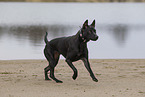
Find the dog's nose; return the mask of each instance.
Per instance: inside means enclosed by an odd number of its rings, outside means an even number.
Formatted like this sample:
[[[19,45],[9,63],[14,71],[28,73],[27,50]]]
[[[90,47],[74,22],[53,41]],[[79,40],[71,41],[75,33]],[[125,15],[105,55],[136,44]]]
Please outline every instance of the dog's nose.
[[[96,41],[99,37],[100,36],[96,36]]]
[[[100,37],[96,35],[95,40],[96,40]]]
[[[92,40],[95,41],[99,38],[96,34]]]

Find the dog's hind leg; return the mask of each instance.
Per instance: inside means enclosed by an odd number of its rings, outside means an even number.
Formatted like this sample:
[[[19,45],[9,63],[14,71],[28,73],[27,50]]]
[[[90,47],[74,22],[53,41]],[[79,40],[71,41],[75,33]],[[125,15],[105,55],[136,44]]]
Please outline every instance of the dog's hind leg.
[[[50,66],[48,65],[45,69],[44,67],[45,80],[50,80],[48,76],[48,71],[50,70]],[[44,49],[44,54],[48,62],[50,62],[48,61],[52,58],[49,56],[48,50],[50,49]]]
[[[55,81],[58,83],[64,83],[62,81],[57,79],[54,74],[54,68],[53,66],[50,70],[50,77]]]
[[[44,54],[46,58],[49,63],[49,64],[45,69],[44,67],[45,80],[50,80],[48,76],[48,72],[50,69],[50,61],[54,59],[53,54],[54,51],[53,50],[49,44],[48,42],[47,45],[46,45],[44,50]]]
[[[48,72],[50,69],[50,67],[48,65],[45,69],[44,67],[45,79],[46,80],[50,80],[48,76]]]
[[[62,81],[57,79],[54,74],[54,70],[58,62],[60,54],[56,51],[54,51],[54,59],[50,61],[50,77],[58,83],[62,83]]]
[[[56,51],[53,50],[49,44],[47,44],[44,50],[44,54],[49,63],[49,67],[48,65],[44,70],[45,76],[45,80],[50,80],[48,77],[47,73],[50,69],[50,77],[54,80],[59,83],[61,83],[63,82],[55,78],[54,72],[54,68],[55,68],[58,62],[60,54]]]

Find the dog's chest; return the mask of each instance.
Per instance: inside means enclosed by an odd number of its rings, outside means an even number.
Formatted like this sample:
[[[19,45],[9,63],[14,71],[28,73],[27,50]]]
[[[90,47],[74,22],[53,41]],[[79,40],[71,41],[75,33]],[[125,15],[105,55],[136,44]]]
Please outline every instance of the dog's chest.
[[[86,44],[82,43],[78,46],[78,50],[77,57],[80,57],[84,55],[85,51]]]
[[[72,56],[72,61],[76,61],[79,60],[84,57],[85,53],[83,52],[80,52],[76,53],[76,54],[73,58]]]
[[[86,48],[86,44],[82,42],[83,43],[80,43],[79,47],[78,45],[79,51],[79,53],[84,53],[84,49]]]

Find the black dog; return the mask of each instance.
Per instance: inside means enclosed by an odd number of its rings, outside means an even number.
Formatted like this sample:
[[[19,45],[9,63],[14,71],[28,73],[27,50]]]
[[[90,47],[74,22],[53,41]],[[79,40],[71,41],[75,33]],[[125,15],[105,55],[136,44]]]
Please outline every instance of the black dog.
[[[95,77],[90,67],[90,64],[88,60],[88,55],[87,42],[91,40],[96,41],[98,38],[97,34],[96,36],[95,23],[95,19],[90,26],[89,24],[88,26],[88,20],[86,20],[83,25],[83,27],[76,33],[78,34],[68,37],[63,37],[54,39],[50,41],[47,40],[47,33],[46,31],[45,40],[44,38],[46,45],[44,50],[44,54],[49,63],[49,67],[48,65],[44,70],[45,76],[45,80],[50,80],[47,74],[50,69],[50,77],[58,83],[62,83],[63,82],[55,78],[54,73],[54,69],[58,62],[60,54],[62,54],[66,59],[67,64],[68,64],[73,71],[74,73],[72,77],[74,80],[76,79],[78,74],[77,70],[72,63],[73,62],[81,59],[83,61],[86,68],[90,74],[91,78],[96,82],[98,82],[98,81]]]

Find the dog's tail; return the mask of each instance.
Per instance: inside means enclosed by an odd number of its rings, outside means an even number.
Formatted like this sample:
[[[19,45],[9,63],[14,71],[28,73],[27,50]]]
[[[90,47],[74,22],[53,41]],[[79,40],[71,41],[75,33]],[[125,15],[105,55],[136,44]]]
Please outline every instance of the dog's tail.
[[[49,42],[47,38],[48,33],[46,32],[44,39],[45,43],[47,44]]]

